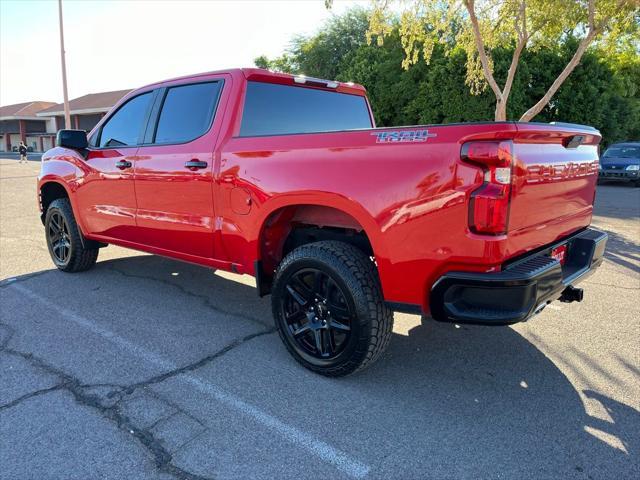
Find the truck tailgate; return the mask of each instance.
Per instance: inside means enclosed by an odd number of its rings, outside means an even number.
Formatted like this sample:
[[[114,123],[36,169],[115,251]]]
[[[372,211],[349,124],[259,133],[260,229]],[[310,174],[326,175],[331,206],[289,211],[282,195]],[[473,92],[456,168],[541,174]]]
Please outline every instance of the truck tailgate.
[[[527,237],[531,240],[531,233],[536,232],[535,238],[545,241],[554,241],[557,237],[590,225],[598,171],[598,146],[601,137],[597,131],[588,127],[547,124],[527,124],[519,123],[513,143],[513,178],[508,233],[511,254],[515,254],[522,247],[528,250],[540,245],[517,245]]]

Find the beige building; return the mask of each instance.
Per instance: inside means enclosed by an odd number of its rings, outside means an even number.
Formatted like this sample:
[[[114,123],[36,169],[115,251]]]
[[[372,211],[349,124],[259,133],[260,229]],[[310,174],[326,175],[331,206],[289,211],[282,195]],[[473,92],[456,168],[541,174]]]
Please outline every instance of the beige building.
[[[53,145],[56,130],[52,119],[44,117],[38,117],[36,113],[55,105],[55,102],[34,101],[0,107],[0,151],[8,152],[17,150],[20,141],[24,141],[30,151],[41,151],[45,150]]]
[[[0,151],[8,152],[16,151],[20,141],[24,141],[30,151],[37,152],[43,152],[55,145],[55,136],[58,130],[64,128],[64,105],[52,102],[34,101],[0,107]],[[69,101],[71,120],[71,128],[90,131],[99,121],[129,90],[121,90],[86,95]]]

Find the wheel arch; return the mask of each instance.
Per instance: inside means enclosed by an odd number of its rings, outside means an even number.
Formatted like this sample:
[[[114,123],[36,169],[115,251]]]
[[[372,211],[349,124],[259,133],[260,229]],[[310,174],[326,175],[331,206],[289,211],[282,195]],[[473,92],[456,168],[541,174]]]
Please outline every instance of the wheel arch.
[[[81,216],[77,214],[77,207],[73,193],[70,186],[59,176],[48,174],[40,179],[38,183],[38,201],[41,212],[41,220],[44,226],[47,210],[50,204],[56,199],[65,198],[69,200],[74,217],[80,231],[80,235],[83,246],[92,245],[97,248],[105,245],[86,238],[85,227]]]
[[[306,196],[286,201],[273,202],[269,209],[263,214],[257,236],[255,273],[260,296],[270,292],[273,271],[285,255],[298,246],[320,240],[337,240],[352,244],[371,256],[381,254],[381,246],[377,234],[378,230],[374,219],[364,208],[352,201],[346,199],[326,198],[322,200]]]
[[[43,216],[45,215],[49,206],[55,200],[59,198],[71,198],[67,189],[63,182],[51,179],[41,182],[39,190],[39,195],[40,207]]]
[[[54,147],[43,155],[41,166],[41,172],[38,178],[38,185],[37,192],[39,205],[41,209],[43,222],[46,215],[46,209],[50,203],[43,204],[42,199],[43,189],[52,189],[61,194],[60,187],[62,187],[71,204],[72,210],[83,235],[87,232],[81,217],[75,213],[78,212],[78,207],[75,193],[89,169],[89,167],[84,163],[84,159],[78,152],[61,147]],[[63,197],[59,196],[51,199],[51,201]],[[58,186],[51,186],[56,183]]]
[[[41,220],[44,225],[44,221],[48,207],[55,200],[61,198],[68,198],[71,202],[71,195],[65,183],[56,178],[46,178],[39,183],[38,192],[38,200],[41,213]]]

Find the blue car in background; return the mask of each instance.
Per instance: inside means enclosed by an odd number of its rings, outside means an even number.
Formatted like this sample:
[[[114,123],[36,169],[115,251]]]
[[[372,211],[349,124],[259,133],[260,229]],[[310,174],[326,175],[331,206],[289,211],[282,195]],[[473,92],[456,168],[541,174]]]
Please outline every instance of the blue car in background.
[[[640,142],[626,142],[611,145],[604,153],[600,159],[599,172],[599,182],[606,181],[616,181],[633,182],[635,186],[640,186]]]

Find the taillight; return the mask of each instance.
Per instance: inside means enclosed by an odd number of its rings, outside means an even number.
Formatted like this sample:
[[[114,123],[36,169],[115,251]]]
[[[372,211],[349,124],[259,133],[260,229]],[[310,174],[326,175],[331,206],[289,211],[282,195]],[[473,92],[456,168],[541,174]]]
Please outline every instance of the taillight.
[[[476,233],[490,235],[499,235],[507,233],[511,192],[512,152],[512,143],[508,141],[474,141],[463,144],[461,154],[461,160],[483,167],[484,173],[484,184],[471,194],[471,201],[469,215],[469,228]]]

